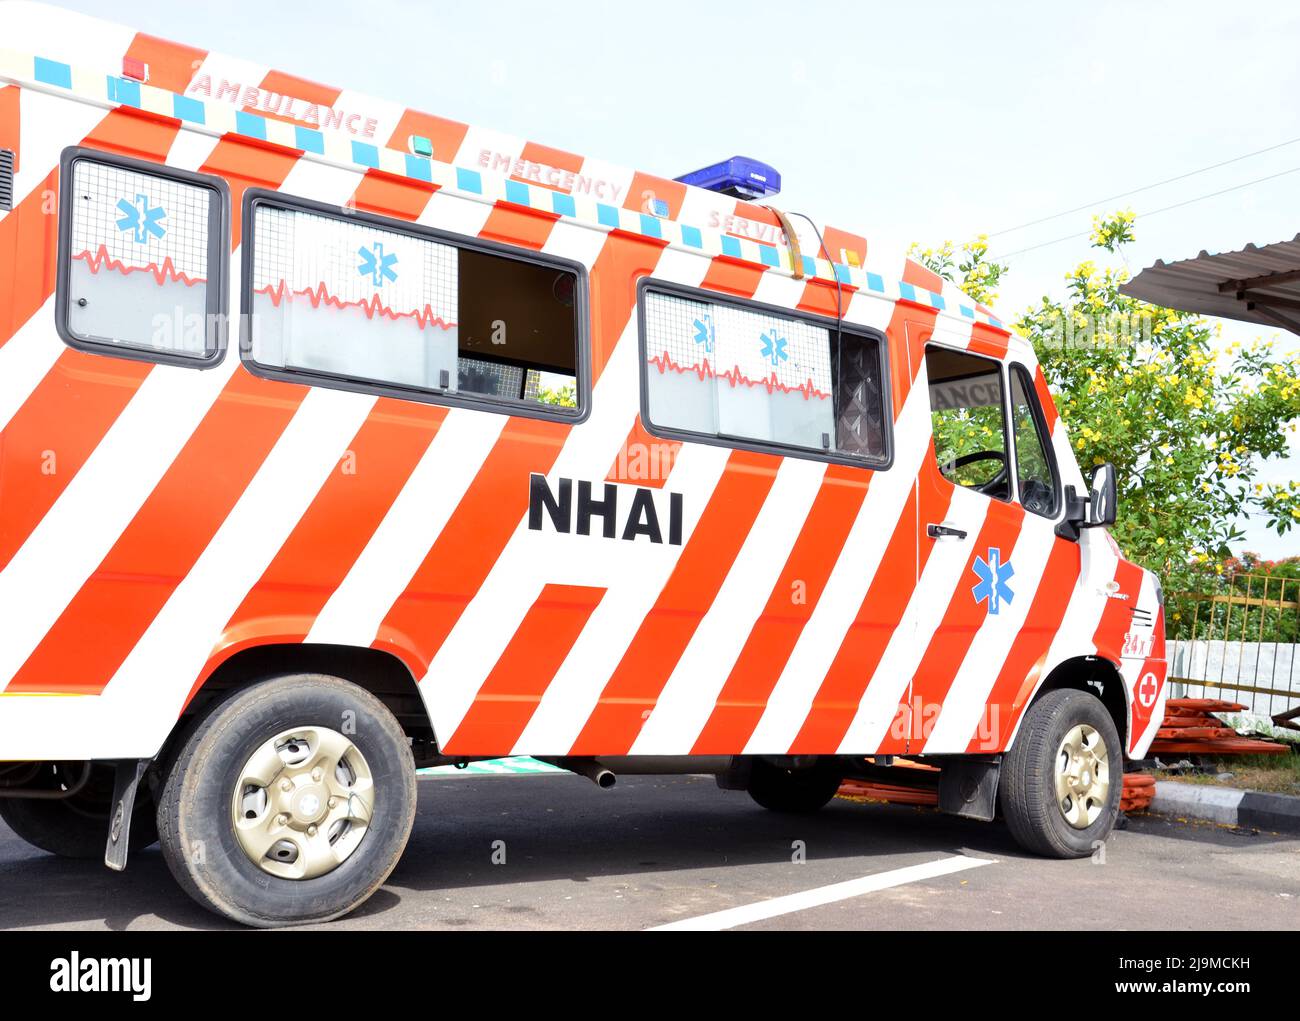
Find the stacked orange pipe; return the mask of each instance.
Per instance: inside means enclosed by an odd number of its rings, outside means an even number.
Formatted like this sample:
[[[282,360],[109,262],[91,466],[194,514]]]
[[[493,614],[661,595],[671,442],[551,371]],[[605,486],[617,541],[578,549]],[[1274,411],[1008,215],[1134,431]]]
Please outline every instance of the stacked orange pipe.
[[[1220,712],[1238,712],[1247,708],[1242,704],[1224,700],[1203,698],[1197,699],[1170,699],[1167,706],[1166,713],[1150,749],[1150,754],[1156,756],[1186,754],[1227,755],[1250,754],[1278,754],[1287,752],[1287,746],[1278,742],[1242,737],[1212,714]]]

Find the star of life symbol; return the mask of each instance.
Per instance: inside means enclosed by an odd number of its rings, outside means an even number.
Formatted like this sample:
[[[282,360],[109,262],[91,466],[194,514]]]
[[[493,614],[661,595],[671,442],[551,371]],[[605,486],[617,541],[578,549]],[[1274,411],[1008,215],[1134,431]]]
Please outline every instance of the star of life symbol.
[[[999,548],[989,547],[987,559],[977,556],[972,569],[980,581],[972,588],[974,598],[977,603],[987,600],[987,613],[997,616],[1003,603],[1010,604],[1014,598],[1014,593],[1007,582],[1014,574],[1014,569],[1010,561],[1002,562]]]
[[[761,355],[771,363],[774,368],[779,366],[780,361],[788,360],[787,346],[789,342],[774,330],[761,334]]]
[[[121,232],[132,231],[134,243],[147,244],[151,237],[161,239],[167,232],[161,221],[167,217],[163,207],[150,205],[148,197],[143,194],[137,194],[132,202],[124,198],[118,200],[117,209],[122,214],[115,224]]]
[[[715,328],[710,314],[705,313],[699,318],[695,319],[693,324],[695,328],[694,342],[702,347],[705,353],[713,353],[715,344]]]
[[[1137,697],[1140,704],[1145,708],[1151,708],[1156,701],[1159,689],[1159,684],[1154,672],[1148,672],[1142,678],[1137,687]]]
[[[359,275],[371,277],[375,287],[380,287],[387,281],[396,281],[397,275],[393,268],[398,260],[396,254],[385,254],[383,243],[376,242],[370,247],[364,247],[357,249],[361,261],[358,269]]]

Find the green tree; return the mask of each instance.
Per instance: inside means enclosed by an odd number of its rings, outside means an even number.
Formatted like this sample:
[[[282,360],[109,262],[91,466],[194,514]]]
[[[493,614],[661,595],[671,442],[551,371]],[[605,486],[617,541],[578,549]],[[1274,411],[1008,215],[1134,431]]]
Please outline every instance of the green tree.
[[[1283,534],[1300,520],[1300,487],[1295,483],[1267,485],[1254,481],[1261,463],[1287,453],[1286,430],[1294,431],[1300,414],[1300,356],[1280,357],[1269,340],[1223,347],[1216,328],[1203,317],[1150,305],[1119,293],[1129,274],[1118,262],[1124,246],[1133,240],[1133,213],[1125,212],[1094,220],[1093,245],[1099,254],[1066,274],[1067,294],[1062,301],[1045,296],[1014,323],[1033,344],[1084,471],[1107,460],[1116,466],[1119,485],[1119,516],[1113,531],[1125,553],[1164,576],[1168,587],[1187,587],[1203,572],[1221,573],[1230,545],[1242,537],[1235,523],[1247,512],[1264,511],[1272,528]],[[931,268],[980,297],[1007,272],[1004,267],[989,263],[986,246],[966,246],[959,257],[950,244],[917,253]]]
[[[922,248],[914,243],[908,252],[933,271],[950,281],[958,283],[964,293],[978,302],[989,305],[996,301],[996,287],[1009,267],[989,259],[987,235],[979,235],[959,248],[951,241],[946,241],[935,248]]]

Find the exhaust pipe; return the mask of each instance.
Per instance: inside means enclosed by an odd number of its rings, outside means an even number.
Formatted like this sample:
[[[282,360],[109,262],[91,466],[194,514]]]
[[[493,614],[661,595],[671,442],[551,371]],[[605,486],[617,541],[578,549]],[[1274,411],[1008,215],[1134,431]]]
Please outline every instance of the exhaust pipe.
[[[630,756],[600,756],[595,760],[604,767],[623,775],[714,775],[728,771],[732,765],[732,756],[674,756],[634,755]]]
[[[616,771],[628,775],[703,775],[726,776],[735,768],[735,762],[731,756],[658,756],[642,755],[610,757],[537,757],[542,761],[588,778],[603,789],[613,788],[617,781]]]
[[[595,759],[578,757],[560,757],[558,758],[543,758],[539,760],[585,777],[589,779],[601,789],[608,789],[614,787],[617,781],[616,773],[603,766]]]

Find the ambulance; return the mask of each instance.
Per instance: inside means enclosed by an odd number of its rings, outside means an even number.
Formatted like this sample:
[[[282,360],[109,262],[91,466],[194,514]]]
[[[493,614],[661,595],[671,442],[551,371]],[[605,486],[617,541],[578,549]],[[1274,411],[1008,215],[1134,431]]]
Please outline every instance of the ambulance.
[[[183,889],[218,913],[256,927],[329,920],[354,909],[383,883],[405,850],[416,807],[417,768],[529,755],[610,786],[620,773],[703,773],[775,812],[816,811],[851,777],[928,778],[945,813],[1003,822],[1026,849],[1061,858],[1090,856],[1116,823],[1125,762],[1143,756],[1163,715],[1166,690],[1163,596],[1155,576],[1123,558],[1107,531],[1117,511],[1112,467],[1079,464],[1031,347],[988,309],[890,244],[782,209],[776,169],[740,156],[677,176],[635,171],[36,3],[0,3],[0,819],[38,849],[124,868],[129,852],[157,842]]]

